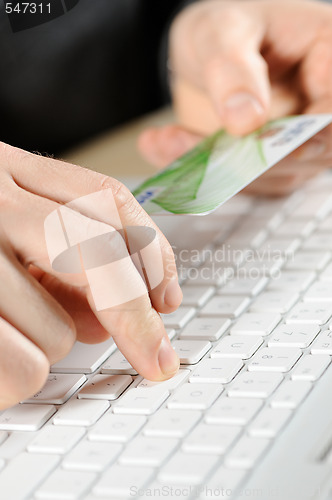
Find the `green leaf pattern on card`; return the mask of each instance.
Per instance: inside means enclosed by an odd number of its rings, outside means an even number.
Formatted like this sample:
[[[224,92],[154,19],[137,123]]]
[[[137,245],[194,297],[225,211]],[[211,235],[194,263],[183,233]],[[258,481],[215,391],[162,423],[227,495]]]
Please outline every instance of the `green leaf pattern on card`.
[[[303,115],[283,118],[269,122],[260,129],[244,137],[235,137],[228,134],[224,131],[220,131],[202,141],[198,146],[174,162],[170,166],[146,181],[133,192],[139,202],[150,215],[161,214],[182,214],[203,215],[211,212],[254,180],[307,140],[329,124],[332,120],[332,115],[323,114],[321,115]]]

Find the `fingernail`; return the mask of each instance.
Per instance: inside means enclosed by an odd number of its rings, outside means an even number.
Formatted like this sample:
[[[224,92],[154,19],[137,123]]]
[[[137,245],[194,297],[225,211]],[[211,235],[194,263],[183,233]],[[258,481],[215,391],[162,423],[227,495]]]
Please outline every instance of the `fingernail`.
[[[179,365],[179,359],[168,338],[164,337],[163,338],[160,345],[158,357],[159,366],[164,375],[170,375],[174,374],[178,371]]]
[[[182,291],[178,282],[177,278],[174,278],[167,284],[165,292],[164,299],[165,304],[169,306],[171,308],[178,307],[180,304],[182,300],[183,296]]]
[[[224,104],[223,104],[221,112],[226,124],[229,124],[229,122],[241,123],[242,122],[249,122],[258,115],[262,115],[264,113],[264,109],[260,102],[252,95],[246,92],[240,92],[230,96]]]
[[[322,141],[318,140],[311,140],[307,142],[309,143],[304,144],[299,150],[294,152],[294,155],[297,159],[307,161],[315,159],[321,156],[325,153],[326,149],[326,143]]]

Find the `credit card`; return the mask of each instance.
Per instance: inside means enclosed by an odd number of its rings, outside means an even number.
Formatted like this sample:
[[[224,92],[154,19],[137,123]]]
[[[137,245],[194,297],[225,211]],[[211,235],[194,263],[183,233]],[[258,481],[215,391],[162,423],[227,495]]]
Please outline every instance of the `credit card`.
[[[307,115],[291,116],[271,121],[256,131],[244,137],[235,137],[221,130],[199,143],[196,147],[144,182],[132,192],[135,197],[148,214],[152,215],[173,214],[205,215],[213,211],[309,139],[332,122],[332,114],[320,114],[318,115]]]

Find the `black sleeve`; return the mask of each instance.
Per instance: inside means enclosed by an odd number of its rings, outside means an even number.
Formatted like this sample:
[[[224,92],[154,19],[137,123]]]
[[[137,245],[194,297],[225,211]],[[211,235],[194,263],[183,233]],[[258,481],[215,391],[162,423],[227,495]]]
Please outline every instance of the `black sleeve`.
[[[181,2],[174,11],[167,24],[162,37],[159,54],[159,72],[161,84],[162,94],[162,99],[164,104],[170,103],[171,99],[170,93],[169,78],[168,56],[169,40],[169,33],[172,23],[177,15],[183,10],[191,4],[196,3],[201,0],[187,0]]]
[[[84,0],[80,0],[72,10],[48,23],[18,32],[13,33],[1,1],[0,6],[0,45],[1,49],[0,66],[0,140],[30,150],[50,153],[57,153],[105,129],[122,123],[160,106],[162,102],[162,93],[158,70],[158,53],[163,32],[168,21],[181,0]]]

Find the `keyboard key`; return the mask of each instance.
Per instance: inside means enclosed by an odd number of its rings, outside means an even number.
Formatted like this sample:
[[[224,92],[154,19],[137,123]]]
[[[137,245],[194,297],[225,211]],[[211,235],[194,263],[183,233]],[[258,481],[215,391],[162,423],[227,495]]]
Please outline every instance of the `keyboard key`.
[[[249,435],[253,437],[272,439],[278,434],[285,425],[290,418],[292,414],[292,410],[284,409],[264,408],[255,419],[251,424],[248,430]]]
[[[117,459],[123,448],[120,444],[104,442],[97,442],[86,439],[84,439],[70,452],[65,456],[62,465],[65,469],[70,470],[82,471],[101,472],[108,466]]]
[[[320,223],[319,227],[319,231],[322,232],[329,232],[331,231],[332,223],[332,214],[331,214]]]
[[[49,455],[35,455],[25,452],[14,457],[0,474],[0,490],[2,493],[6,492],[6,500],[25,500],[31,497],[35,489],[48,475],[57,465],[61,457]]]
[[[0,414],[0,430],[17,431],[36,431],[42,427],[56,411],[55,406],[41,405],[27,405],[17,405],[4,411],[4,412]]]
[[[227,267],[227,263],[223,262],[207,261],[198,268],[192,268],[188,274],[188,278],[185,283],[186,285],[191,286],[197,286],[201,285],[208,286],[220,286],[225,283],[230,276],[232,276],[233,270],[231,266]]]
[[[231,335],[256,335],[265,336],[270,334],[280,321],[282,317],[278,314],[268,313],[246,313],[241,316],[231,329]]]
[[[322,272],[320,275],[320,280],[325,281],[332,281],[332,261]]]
[[[108,412],[98,421],[90,431],[87,438],[93,441],[99,441],[119,443],[124,443],[128,441],[141,430],[146,421],[146,417],[134,415],[118,415]]]
[[[98,497],[122,499],[122,498],[127,499],[133,496],[133,492],[141,490],[151,479],[154,473],[154,469],[146,467],[124,466],[118,465],[116,464],[107,469],[93,488],[92,492]]]
[[[330,355],[322,354],[318,354],[316,355],[304,355],[297,365],[293,371],[291,376],[292,380],[317,381],[329,365],[331,361]]]
[[[233,295],[252,296],[256,296],[266,286],[268,282],[268,278],[264,277],[260,277],[252,278],[248,277],[244,278],[239,277],[235,277],[235,278],[226,283],[222,288],[218,290],[218,295]]]
[[[243,262],[247,255],[251,253],[251,249],[247,245],[243,245],[239,243],[231,244],[226,241],[218,246],[214,249],[214,257],[212,261],[217,263],[219,266],[222,265],[229,268],[231,270],[226,278],[220,285],[224,285],[225,284],[234,278],[233,266],[239,266]]]
[[[220,466],[217,470],[212,477],[208,479],[206,485],[203,490],[200,496],[200,500],[210,500],[214,497],[211,497],[211,491],[220,492],[221,495],[223,491],[234,492],[243,480],[247,472],[244,470],[231,469]]]
[[[78,399],[100,399],[113,400],[117,399],[132,382],[132,377],[129,375],[116,375],[110,376],[99,374],[91,378],[89,381],[78,394]]]
[[[2,445],[2,444],[8,437],[8,433],[4,431],[0,431],[0,445]]]
[[[109,339],[104,342],[97,344],[85,344],[77,341],[70,352],[66,357],[55,364],[51,368],[51,373],[94,373],[116,348],[116,346],[113,339]]]
[[[192,307],[179,307],[177,310],[169,314],[161,314],[161,317],[164,323],[165,327],[172,328],[180,329],[184,327],[193,317],[196,313],[196,309]]]
[[[293,410],[297,408],[305,398],[310,391],[312,387],[312,383],[305,381],[286,381],[279,387],[273,396],[270,404],[272,408],[284,408]]]
[[[154,387],[156,386],[161,387],[169,391],[173,390],[177,387],[185,380],[189,377],[190,373],[191,373],[190,370],[180,369],[173,377],[167,380],[159,382],[155,382],[145,379],[144,379],[136,386],[139,388],[147,388]]]
[[[331,318],[332,314],[332,304],[324,302],[317,303],[305,302],[299,302],[290,312],[286,318],[286,323],[308,323],[319,324],[321,325],[325,323]]]
[[[286,209],[285,208],[289,202],[289,198],[283,198],[285,197],[279,198],[260,197],[255,200],[255,203],[250,213],[255,217],[272,217],[276,214],[285,216]],[[297,202],[300,203],[301,199]]]
[[[266,239],[268,234],[264,227],[262,227],[258,220],[252,219],[250,220],[250,224],[248,224],[248,221],[244,221],[240,226],[235,229],[227,239],[227,243],[232,245],[236,245],[238,244],[243,245],[247,245],[255,248],[261,245]]]
[[[318,219],[322,219],[328,215],[330,211],[331,207],[331,197],[329,193],[325,193],[321,191],[318,193],[314,193],[306,197],[295,209],[292,214],[293,217],[306,218],[310,218],[314,217]]]
[[[322,250],[331,251],[332,247],[332,235],[329,233],[320,232],[316,232],[308,238],[304,243],[302,248],[304,249],[302,250]]]
[[[182,438],[194,427],[201,418],[201,412],[197,411],[183,410],[176,410],[162,409],[150,418],[143,431],[144,434],[148,436],[153,436],[167,438],[171,437],[178,438]]]
[[[296,270],[307,271],[309,270],[314,271],[318,271],[323,269],[329,261],[331,257],[331,253],[327,252],[320,251],[298,251],[295,255],[293,259],[291,259],[286,263],[285,268],[287,270]]]
[[[189,379],[190,383],[209,383],[226,384],[232,380],[237,374],[243,366],[242,360],[236,359],[231,359],[207,358],[202,360],[198,367],[193,371]]]
[[[277,327],[271,336],[268,342],[268,347],[293,347],[304,348],[308,347],[319,333],[320,329],[317,325],[313,324],[298,324],[283,324]]]
[[[86,379],[85,375],[67,374],[50,374],[45,384],[41,390],[32,397],[24,401],[24,403],[42,403],[57,404],[59,405],[64,403],[75,393],[78,388],[82,386]]]
[[[257,413],[260,409],[262,407],[263,401],[259,399],[253,399],[235,398],[225,397],[221,396],[207,412],[205,416],[205,421],[209,424],[221,424],[228,425],[245,426]]]
[[[233,296],[228,296],[225,295],[221,296],[213,297],[203,308],[199,313],[200,316],[220,316],[224,317],[235,318],[239,316],[248,306],[250,302],[247,297]]]
[[[159,467],[175,450],[178,446],[178,440],[170,438],[168,439],[154,437],[138,436],[128,444],[125,450],[120,457],[119,462],[123,465],[127,465],[155,467]]]
[[[212,345],[209,341],[191,340],[175,340],[172,345],[180,359],[180,363],[183,365],[196,364],[210,349]]]
[[[102,365],[101,374],[118,374],[137,375],[136,371],[130,364],[127,360],[119,350],[118,350]]]
[[[259,254],[265,257],[266,255],[266,259],[272,261],[276,258],[280,257],[284,258],[285,256],[288,258],[292,258],[299,247],[301,243],[301,241],[298,237],[294,237],[295,232],[289,238],[285,237],[281,238],[274,237],[270,237],[258,250]]]
[[[200,423],[189,435],[183,442],[181,447],[182,451],[190,453],[196,453],[216,455],[222,455],[225,453],[242,431],[241,427],[235,426],[226,426]]]
[[[228,396],[233,397],[266,398],[270,396],[283,380],[282,374],[278,373],[266,372],[262,373],[256,372],[242,372],[235,380],[228,390]]]
[[[276,347],[267,347],[261,349],[256,353],[251,361],[248,366],[248,370],[252,372],[255,371],[286,372],[287,372],[292,368],[302,355],[302,351],[296,348]]]
[[[208,286],[189,286],[185,285],[181,287],[183,294],[182,306],[202,307],[209,299],[214,293],[214,287]]]
[[[230,319],[222,318],[206,318],[202,317],[193,319],[184,329],[180,334],[179,338],[182,340],[190,339],[188,340],[205,340],[214,341],[219,339],[224,332],[228,329],[231,324]]]
[[[48,500],[52,499],[57,500],[68,500],[66,499],[76,500],[80,499],[85,492],[89,491],[90,487],[96,478],[96,474],[89,472],[67,471],[59,468],[53,472],[39,488],[35,494],[35,498],[39,500]]]
[[[243,436],[237,443],[235,446],[226,457],[225,461],[225,465],[230,468],[245,469],[250,469],[254,467],[263,454],[267,449],[270,443],[269,439],[256,438],[245,436]]]
[[[278,227],[274,232],[273,230],[273,236],[278,238],[287,237],[292,237],[293,235],[297,235],[304,238],[308,237],[312,233],[316,226],[315,222],[311,220],[291,218],[285,221],[281,224]]]
[[[60,425],[87,426],[93,425],[109,408],[109,402],[100,400],[100,401],[89,400],[71,399],[58,411],[53,419],[53,425]]]
[[[222,339],[213,349],[210,354],[210,358],[228,358],[249,359],[256,352],[258,348],[262,345],[263,341],[262,337],[256,336],[245,336],[237,335],[236,337],[232,335],[228,335]]]
[[[314,272],[302,271],[286,271],[282,270],[279,275],[273,276],[270,281],[266,289],[271,291],[278,290],[292,292],[301,292],[305,291],[316,278],[316,274]]]
[[[198,384],[184,383],[168,401],[167,406],[170,409],[204,410],[210,407],[217,398],[223,391],[222,387],[211,384]]]
[[[250,312],[269,312],[273,313],[273,312],[282,314],[288,312],[292,308],[299,298],[298,294],[292,292],[278,291],[272,292],[266,291],[268,292],[263,292],[260,296],[256,298],[254,302],[250,307]]]
[[[179,450],[162,469],[157,477],[162,483],[171,484],[184,484],[197,485],[204,482],[211,471],[215,466],[219,458],[217,455],[212,455],[204,454],[204,460],[201,454],[185,453]]]
[[[243,267],[237,269],[238,276],[250,277],[259,275],[267,277],[273,277],[280,274],[280,269],[283,265],[285,261],[285,258],[274,255],[272,258],[263,258],[264,255],[268,255],[268,251],[264,250],[265,253],[247,259]]]
[[[272,214],[267,213],[266,215],[263,210],[264,213],[262,213],[251,211],[250,215],[250,219],[253,219],[256,223],[256,221],[260,223],[261,227],[264,227],[271,232],[273,232],[283,221],[285,217],[285,215],[281,212],[279,212]]]
[[[166,333],[168,336],[170,340],[174,340],[173,339],[176,335],[177,333],[175,329],[171,328],[165,328]]]
[[[154,413],[169,396],[169,391],[160,386],[156,386],[149,388],[134,388],[125,393],[120,400],[120,401],[113,406],[113,410],[115,414],[125,414],[148,415]]]
[[[311,350],[311,354],[325,354],[332,355],[332,337],[331,324],[330,326],[330,330],[326,330],[320,333],[313,345],[312,344]]]
[[[26,448],[31,453],[45,453],[63,455],[73,448],[78,441],[82,438],[85,433],[85,429],[83,427],[59,426],[48,425],[42,429]]]
[[[306,293],[302,299],[306,302],[319,302],[317,303],[326,302],[332,302],[332,282],[324,281],[318,281],[312,285]]]
[[[7,461],[11,460],[20,454],[26,451],[27,445],[34,439],[38,432],[15,431],[10,433],[7,439],[4,441],[0,447],[0,460],[7,460]]]

